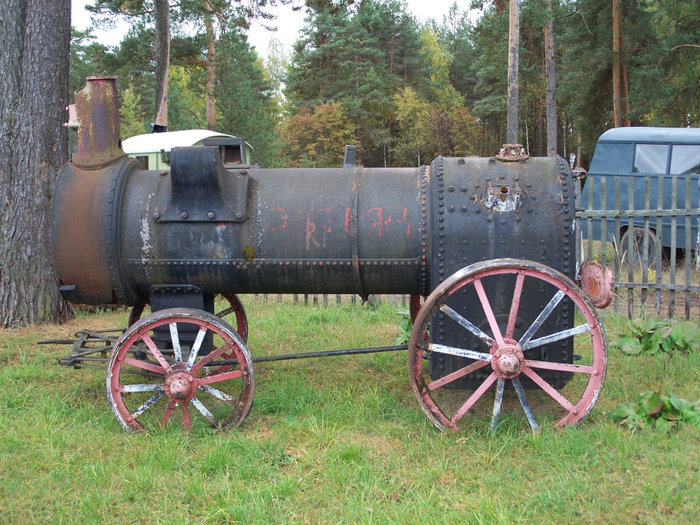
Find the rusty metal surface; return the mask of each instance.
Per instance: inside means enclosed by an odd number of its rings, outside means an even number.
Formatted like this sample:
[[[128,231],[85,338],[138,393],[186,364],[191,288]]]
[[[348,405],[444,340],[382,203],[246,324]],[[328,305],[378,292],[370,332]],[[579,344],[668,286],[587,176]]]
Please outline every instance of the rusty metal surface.
[[[502,184],[495,188],[489,181],[487,189],[482,194],[480,200],[481,204],[489,211],[499,212],[503,213],[508,212],[516,212],[520,209],[521,201],[522,189],[516,181],[514,185]]]
[[[582,290],[589,298],[595,307],[600,309],[605,308],[609,305],[613,298],[614,294],[612,289],[614,280],[612,272],[610,268],[604,267],[598,263],[590,260],[585,260],[582,264],[579,270],[581,285]]]
[[[120,147],[120,135],[118,105],[118,98],[116,86],[116,77],[88,77],[86,86],[75,94],[76,119],[72,119],[72,125],[77,128],[77,149],[72,161],[75,165],[85,169],[98,169],[126,155]]]
[[[496,156],[495,155],[496,160],[504,162],[514,162],[527,160],[529,157],[526,153],[524,148],[522,144],[503,144],[502,148]]]
[[[421,275],[419,234],[420,208],[417,201],[419,170],[415,168],[358,169],[357,174],[351,169],[312,170],[308,169],[249,169],[247,216],[239,222],[220,221],[192,222],[188,219],[166,222],[154,218],[153,211],[167,208],[171,175],[142,172],[130,178],[122,199],[122,261],[127,281],[144,296],[154,284],[193,284],[206,293],[414,293],[420,292]]]
[[[64,294],[71,302],[89,304],[109,304],[113,303],[130,304],[134,299],[122,276],[119,248],[119,207],[125,178],[137,165],[133,160],[123,159],[106,167],[93,170],[80,169],[72,163],[66,164],[59,175],[52,204],[52,223],[51,240],[55,268]]]

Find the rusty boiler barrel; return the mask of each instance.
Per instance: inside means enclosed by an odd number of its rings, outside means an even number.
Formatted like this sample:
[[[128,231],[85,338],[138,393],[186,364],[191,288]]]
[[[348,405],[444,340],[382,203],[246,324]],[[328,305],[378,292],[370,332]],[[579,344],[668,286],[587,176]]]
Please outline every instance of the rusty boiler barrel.
[[[124,194],[122,228],[122,272],[127,282],[142,295],[155,283],[195,284],[206,293],[354,293],[362,295],[382,293],[419,293],[420,275],[418,169],[225,169],[215,147],[177,149],[172,152],[172,172],[164,177],[152,172],[134,174]],[[213,166],[218,176],[201,173],[201,166]],[[221,181],[220,185],[203,183],[204,179]],[[211,198],[221,192],[222,199]]]
[[[523,162],[499,162],[486,158],[439,158],[430,165],[419,168],[297,169],[260,169],[224,166],[217,147],[176,148],[171,152],[172,172],[144,171],[132,159],[120,158],[105,167],[85,169],[70,162],[63,170],[56,191],[53,215],[53,238],[56,267],[67,296],[75,302],[98,304],[114,302],[132,304],[151,294],[153,287],[195,287],[205,293],[353,293],[361,294],[400,293],[426,295],[452,272],[473,262],[507,256],[541,261],[572,276],[572,203],[567,166],[557,159],[533,158]]]
[[[421,273],[426,274],[427,260],[420,247],[425,234],[425,203],[420,200],[420,168],[364,169],[283,169],[273,170],[224,167],[217,147],[176,148],[171,152],[172,172],[144,171],[128,158],[117,161],[107,170],[85,170],[69,164],[62,172],[56,194],[53,219],[53,237],[56,265],[65,293],[73,302],[134,304],[154,291],[199,289],[204,293],[355,293],[362,295],[384,293],[421,293]]]

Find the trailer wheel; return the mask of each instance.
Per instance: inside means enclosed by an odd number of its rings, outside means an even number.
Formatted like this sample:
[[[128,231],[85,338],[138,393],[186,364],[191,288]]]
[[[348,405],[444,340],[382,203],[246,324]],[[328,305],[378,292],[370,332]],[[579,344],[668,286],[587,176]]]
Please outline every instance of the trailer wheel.
[[[561,427],[580,421],[591,411],[602,389],[607,365],[607,345],[603,326],[597,313],[588,300],[570,279],[556,270],[534,262],[511,259],[498,259],[473,264],[460,270],[444,281],[429,296],[417,316],[409,343],[409,373],[412,387],[421,407],[433,424],[441,429],[458,429],[465,426],[467,421],[482,421],[495,431],[502,411],[518,413],[521,407],[532,430],[536,432],[543,421]],[[478,348],[467,348],[436,343],[438,326],[443,323],[454,323],[454,330],[463,331],[465,340],[480,340]],[[573,325],[550,334],[540,329],[546,318],[559,308],[571,308],[571,302],[574,310]],[[430,377],[430,361],[446,355],[464,358],[464,366],[441,377]],[[531,279],[552,299],[538,312],[532,312],[533,305],[522,294],[523,284]],[[476,293],[483,311],[459,312],[450,306],[450,297],[458,292]],[[550,361],[541,357],[547,355],[547,345],[567,343],[572,338],[574,353],[567,362]],[[454,388],[456,380],[471,376],[481,381],[474,391]],[[558,390],[544,378],[548,374],[561,374],[564,378],[564,387]],[[505,284],[505,294],[489,297],[488,289],[493,290],[494,278]],[[523,325],[519,311],[528,311],[529,317],[536,319]],[[500,304],[499,312],[494,310],[493,304]],[[474,417],[464,418],[468,411]]]
[[[236,330],[245,343],[247,342],[248,332],[248,325],[245,310],[240,300],[236,294],[220,294],[216,296],[217,302],[220,297],[229,305],[214,314],[224,320],[236,328]],[[148,299],[146,299],[131,308],[128,321],[128,326],[130,326],[140,319],[146,307],[150,304]],[[233,322],[235,319],[235,326]]]
[[[241,425],[251,408],[254,392],[254,377],[251,356],[240,335],[229,325],[215,315],[195,309],[176,308],[162,310],[144,317],[128,328],[115,344],[108,366],[106,384],[108,401],[116,418],[125,429],[139,431],[166,427],[174,412],[181,412],[182,425],[187,431],[199,419],[203,419],[217,430]],[[234,363],[216,363],[225,359]]]
[[[630,229],[625,230],[620,239],[620,243],[621,261],[636,267],[641,267],[643,262],[644,254],[644,228],[634,227]],[[657,239],[654,228],[650,228],[648,233],[647,250],[647,264],[648,268],[656,268],[656,251]],[[629,251],[630,241],[632,246],[632,251]]]

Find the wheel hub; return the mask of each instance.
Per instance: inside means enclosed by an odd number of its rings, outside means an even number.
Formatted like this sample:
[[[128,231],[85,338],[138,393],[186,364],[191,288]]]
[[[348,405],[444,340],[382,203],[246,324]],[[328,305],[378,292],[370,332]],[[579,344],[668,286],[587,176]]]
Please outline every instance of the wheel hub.
[[[175,370],[166,377],[164,388],[166,394],[172,399],[179,402],[183,401],[187,401],[193,397],[197,389],[197,381],[193,374],[188,371],[182,370]]]
[[[506,344],[499,346],[492,352],[491,365],[494,372],[498,377],[509,379],[516,377],[521,373],[525,361],[523,353],[518,344],[514,341],[507,341]]]

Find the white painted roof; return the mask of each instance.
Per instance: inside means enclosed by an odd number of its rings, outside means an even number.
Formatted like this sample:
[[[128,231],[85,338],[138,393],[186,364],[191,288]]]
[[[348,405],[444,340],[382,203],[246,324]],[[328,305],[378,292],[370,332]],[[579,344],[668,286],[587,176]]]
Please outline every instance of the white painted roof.
[[[195,145],[207,138],[214,137],[233,137],[230,135],[224,134],[209,130],[194,129],[192,130],[186,130],[136,135],[122,141],[122,148],[126,154],[150,153],[164,151],[168,152],[174,147],[186,147]]]

